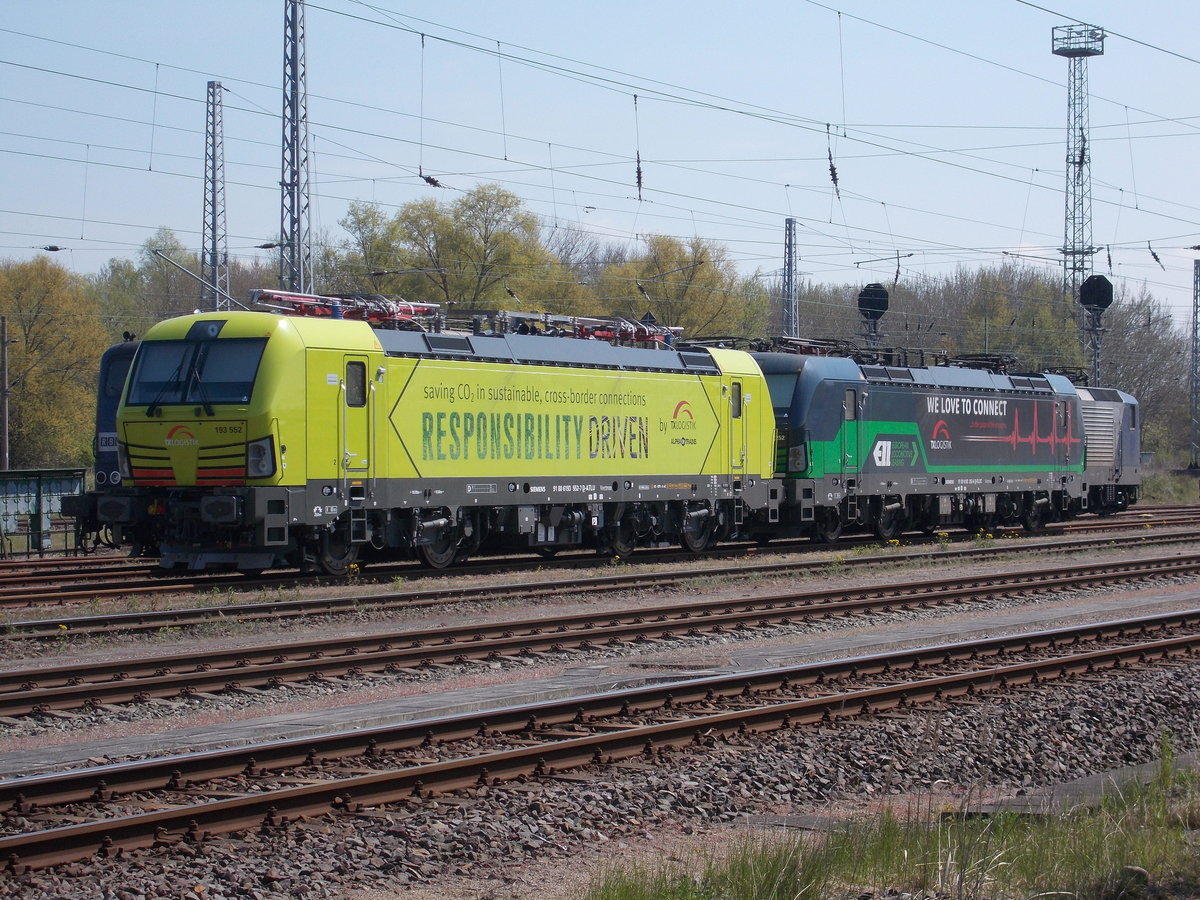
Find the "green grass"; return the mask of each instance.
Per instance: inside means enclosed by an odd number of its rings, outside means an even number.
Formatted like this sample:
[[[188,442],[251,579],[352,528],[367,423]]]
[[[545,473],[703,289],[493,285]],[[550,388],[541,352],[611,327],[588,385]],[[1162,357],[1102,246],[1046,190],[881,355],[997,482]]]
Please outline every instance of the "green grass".
[[[1200,471],[1195,477],[1156,472],[1143,475],[1141,504],[1187,504],[1200,502]]]
[[[1045,817],[1025,817],[1013,814],[974,818],[918,807],[903,815],[885,814],[876,820],[848,823],[829,833],[781,836],[764,833],[742,835],[721,855],[698,855],[691,866],[683,862],[609,870],[596,878],[585,900],[840,900],[849,900],[872,892],[876,898],[896,893],[953,900],[1007,900],[1011,898],[1064,898],[1098,900],[1182,898],[1200,895],[1200,843],[1195,832],[1200,825],[1200,778],[1173,772],[1168,752],[1157,779],[1145,787],[1135,785],[1094,808]]]

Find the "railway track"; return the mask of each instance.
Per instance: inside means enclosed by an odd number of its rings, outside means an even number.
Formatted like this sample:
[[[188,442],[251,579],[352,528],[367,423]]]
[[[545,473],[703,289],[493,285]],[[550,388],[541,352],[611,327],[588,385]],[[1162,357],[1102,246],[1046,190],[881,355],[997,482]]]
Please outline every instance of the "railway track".
[[[546,581],[524,581],[476,587],[450,583],[431,588],[349,596],[239,603],[9,622],[0,624],[0,638],[11,640],[57,640],[114,633],[140,633],[195,626],[214,621],[235,622],[274,621],[369,610],[412,609],[458,602],[484,602],[506,597],[530,598],[582,591],[661,588],[676,586],[698,578],[746,578],[785,574],[795,569],[794,560],[774,563],[743,563],[687,570],[654,572],[638,567],[636,572]],[[836,564],[847,567],[989,557],[1020,551],[1037,552],[1069,552],[1119,546],[1149,546],[1195,541],[1197,532],[1169,530],[1106,538],[1080,538],[1058,541],[901,552],[891,551],[878,555],[842,557]]]
[[[1185,612],[900,651],[838,661],[684,680],[621,691],[229,749],[117,764],[0,782],[0,821],[9,834],[0,838],[0,856],[11,873],[150,846],[168,847],[244,830],[285,831],[303,819],[363,812],[385,804],[405,804],[431,796],[522,779],[535,784],[574,769],[599,769],[633,757],[664,766],[672,747],[701,749],[729,739],[752,740],[755,735],[891,711],[895,714],[1024,685],[1038,685],[1181,658],[1192,660],[1200,650],[1200,609]]]
[[[902,608],[975,602],[1012,594],[1073,589],[1158,577],[1192,575],[1200,571],[1200,552],[1121,562],[1103,561],[1042,568],[1031,572],[906,581],[898,585],[819,589],[705,601],[696,601],[518,620],[404,630],[366,636],[330,637],[257,647],[177,653],[141,658],[0,670],[0,716],[13,717],[37,713],[244,689],[264,690],[299,681],[378,672],[392,673],[472,660],[516,659],[524,655],[635,644],[657,640],[681,640],[704,634],[802,625],[806,620],[857,615]]]
[[[171,574],[146,561],[117,557],[75,557],[50,560],[6,561],[0,564],[0,609],[66,605],[132,597],[153,597],[204,590],[251,590],[284,586],[318,585],[345,582],[325,576],[301,576],[294,572],[269,572],[253,578],[234,572]],[[1179,527],[1200,524],[1200,510],[1190,507],[1136,510],[1106,519],[1088,518],[1048,526],[1047,533],[1101,532],[1109,533],[1134,527]],[[522,557],[518,559],[492,558],[477,559],[447,574],[501,574],[521,572],[534,564],[544,569],[566,569],[596,565],[596,555],[580,551],[551,559]],[[414,562],[375,563],[358,576],[359,581],[376,583],[431,573]],[[677,550],[643,550],[638,551],[637,560],[657,562],[694,561],[697,556]],[[814,545],[809,540],[772,543],[772,552],[810,551]],[[716,548],[709,556],[729,557],[755,552],[747,545],[730,544]],[[856,537],[840,543],[847,551],[878,543],[874,538]],[[934,540],[909,534],[904,540],[912,545]]]

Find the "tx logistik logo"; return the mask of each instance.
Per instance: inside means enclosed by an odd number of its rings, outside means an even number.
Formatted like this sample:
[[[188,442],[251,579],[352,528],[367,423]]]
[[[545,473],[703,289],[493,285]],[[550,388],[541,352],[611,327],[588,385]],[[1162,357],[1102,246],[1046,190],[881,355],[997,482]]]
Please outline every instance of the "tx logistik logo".
[[[199,441],[186,425],[177,425],[170,430],[164,441],[164,445],[170,447],[199,446]]]
[[[933,434],[929,444],[931,450],[952,450],[952,443],[948,426],[944,420],[940,420],[934,425]]]
[[[696,432],[699,424],[695,421],[690,402],[686,400],[680,400],[675,406],[670,422],[661,426],[668,429],[676,435],[669,438],[669,443],[681,447],[695,446],[698,442],[697,438],[679,432]]]
[[[673,412],[670,427],[672,431],[695,431],[698,427],[691,409],[689,400],[681,400],[676,405]]]

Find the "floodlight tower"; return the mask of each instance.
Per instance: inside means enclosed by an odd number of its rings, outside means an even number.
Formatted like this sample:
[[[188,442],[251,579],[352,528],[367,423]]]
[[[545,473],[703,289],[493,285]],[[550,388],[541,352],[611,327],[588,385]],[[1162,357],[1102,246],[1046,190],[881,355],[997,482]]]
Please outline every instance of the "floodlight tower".
[[[1064,262],[1063,292],[1065,297],[1076,300],[1079,287],[1089,274],[1092,255],[1098,250],[1092,246],[1092,208],[1091,197],[1087,58],[1103,54],[1104,30],[1086,23],[1053,27],[1052,32],[1052,52],[1069,60],[1068,100],[1068,128],[1066,162],[1066,192],[1064,243],[1062,250]]]
[[[223,121],[222,84],[216,81],[208,81],[207,86],[207,116],[201,261],[200,309],[207,307],[219,311],[228,309],[229,281],[223,149]]]
[[[785,238],[782,295],[782,335],[788,337],[799,337],[798,309],[796,281],[796,246],[795,239],[796,219],[788,216],[785,220]]]
[[[311,292],[312,277],[311,268],[309,168],[305,47],[304,0],[285,0],[285,22],[283,100],[283,131],[281,181],[281,220],[279,280],[281,289],[304,293]]]

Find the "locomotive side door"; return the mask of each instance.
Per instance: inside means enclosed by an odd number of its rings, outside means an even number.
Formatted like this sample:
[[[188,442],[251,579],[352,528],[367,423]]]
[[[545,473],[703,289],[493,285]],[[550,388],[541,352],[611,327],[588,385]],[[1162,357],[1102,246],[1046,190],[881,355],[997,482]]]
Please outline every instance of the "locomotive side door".
[[[852,475],[858,472],[860,453],[860,428],[858,404],[858,391],[853,388],[846,388],[843,395],[843,448],[842,471],[847,475]]]
[[[367,374],[368,360],[365,355],[344,355],[343,364],[341,398],[340,444],[342,473],[346,479],[366,477],[370,467],[371,447],[370,397],[371,393]]]
[[[748,454],[747,439],[747,418],[744,414],[743,391],[742,381],[734,380],[730,386],[730,453],[732,474],[736,477],[742,475],[745,469]]]

